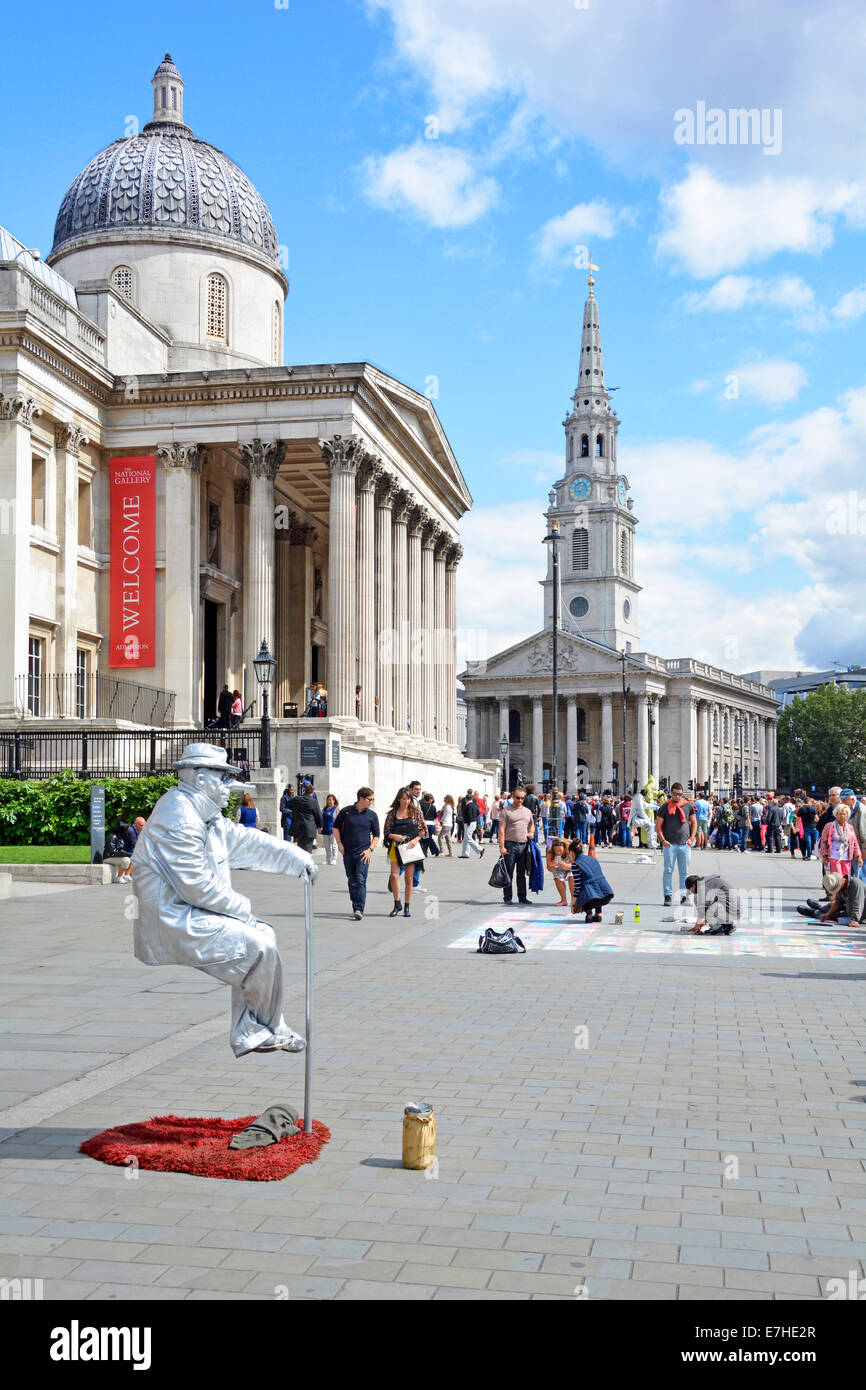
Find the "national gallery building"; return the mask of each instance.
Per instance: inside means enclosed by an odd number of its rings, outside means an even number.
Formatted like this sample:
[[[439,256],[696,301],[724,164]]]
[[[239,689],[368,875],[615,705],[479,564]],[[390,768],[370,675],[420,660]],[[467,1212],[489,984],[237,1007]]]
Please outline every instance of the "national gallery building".
[[[387,793],[415,774],[436,795],[490,786],[489,768],[464,759],[458,747],[455,642],[459,521],[472,497],[430,400],[367,362],[295,366],[283,362],[283,314],[288,285],[272,220],[264,201],[236,164],[185,125],[182,76],[168,54],[153,76],[153,118],[138,134],[117,140],[93,157],[69,187],[59,210],[52,250],[45,260],[0,229],[0,729],[110,724],[198,727],[214,715],[221,686],[240,689],[245,708],[260,696],[251,665],[264,639],[277,662],[271,693],[273,759],[294,777],[301,764],[300,740],[313,734],[324,751],[315,783],[345,797],[367,782]],[[319,682],[327,689],[327,717],[305,719],[310,689]]]

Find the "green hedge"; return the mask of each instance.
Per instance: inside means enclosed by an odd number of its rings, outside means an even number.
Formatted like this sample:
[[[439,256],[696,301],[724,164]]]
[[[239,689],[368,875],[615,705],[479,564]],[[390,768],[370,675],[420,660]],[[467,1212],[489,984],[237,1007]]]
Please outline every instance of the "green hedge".
[[[52,778],[28,781],[0,780],[0,845],[89,845],[90,781],[80,779],[69,769]],[[109,830],[118,817],[130,824],[137,816],[147,817],[162,794],[177,783],[172,774],[158,776],[127,779],[110,777],[95,779],[105,786],[106,824]],[[234,796],[225,814],[232,814],[238,798]]]

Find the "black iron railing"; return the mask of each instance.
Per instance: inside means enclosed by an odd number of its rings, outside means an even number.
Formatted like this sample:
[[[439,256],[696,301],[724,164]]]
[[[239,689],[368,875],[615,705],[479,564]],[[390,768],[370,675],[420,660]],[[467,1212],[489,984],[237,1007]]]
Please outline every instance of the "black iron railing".
[[[46,779],[69,769],[82,778],[119,777],[124,779],[168,773],[186,745],[192,742],[206,742],[227,748],[228,762],[256,768],[260,765],[260,728],[256,726],[229,731],[218,729],[201,731],[192,729],[128,731],[99,730],[41,731],[29,728],[0,733],[0,778]]]
[[[16,704],[21,713],[47,719],[120,719],[145,725],[165,726],[173,723],[176,696],[173,692],[98,673],[60,672],[16,676]]]

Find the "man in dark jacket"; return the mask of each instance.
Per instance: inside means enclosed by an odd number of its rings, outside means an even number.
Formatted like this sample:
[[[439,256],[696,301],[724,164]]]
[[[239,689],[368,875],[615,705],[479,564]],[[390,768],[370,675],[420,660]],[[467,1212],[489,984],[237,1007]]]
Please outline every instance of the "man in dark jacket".
[[[228,685],[224,685],[218,697],[217,712],[220,727],[227,729],[231,728],[231,717],[233,697]]]
[[[575,837],[584,843],[588,842],[587,827],[589,812],[589,806],[582,791],[573,804],[572,817]]]
[[[782,850],[781,839],[781,828],[785,815],[783,802],[779,799],[769,802],[764,813],[764,818],[766,826],[765,847],[766,852],[781,854]]]
[[[322,815],[310,782],[306,781],[301,784],[300,792],[288,801],[287,809],[291,814],[291,829],[292,839],[303,849],[309,853],[315,848],[317,831],[322,828]]]

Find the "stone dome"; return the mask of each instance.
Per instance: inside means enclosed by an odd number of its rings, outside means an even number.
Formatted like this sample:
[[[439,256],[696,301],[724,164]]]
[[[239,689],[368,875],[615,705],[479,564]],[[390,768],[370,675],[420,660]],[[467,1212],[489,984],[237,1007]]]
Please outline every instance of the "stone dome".
[[[278,243],[271,215],[260,194],[236,164],[217,148],[195,137],[183,120],[183,81],[168,53],[154,74],[154,119],[137,135],[115,141],[89,161],[68,189],[57,217],[51,258],[69,242],[97,233],[140,235],[149,231],[168,232],[180,239],[217,238],[252,251],[279,265]]]

